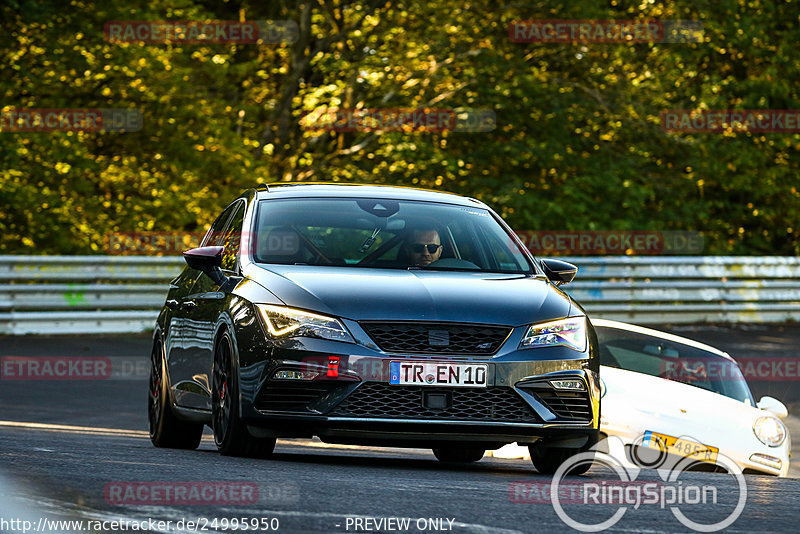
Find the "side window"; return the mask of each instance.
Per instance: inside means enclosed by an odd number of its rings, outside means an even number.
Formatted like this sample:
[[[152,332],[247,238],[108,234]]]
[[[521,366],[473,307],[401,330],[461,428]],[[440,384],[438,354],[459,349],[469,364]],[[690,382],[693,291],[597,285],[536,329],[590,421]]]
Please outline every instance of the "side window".
[[[245,211],[245,202],[239,201],[236,206],[230,222],[219,244],[224,247],[222,262],[222,270],[236,271],[239,257],[239,251]]]
[[[237,204],[232,204],[222,212],[222,214],[216,219],[203,239],[201,246],[216,246],[221,244],[223,232],[232,212],[235,208]]]

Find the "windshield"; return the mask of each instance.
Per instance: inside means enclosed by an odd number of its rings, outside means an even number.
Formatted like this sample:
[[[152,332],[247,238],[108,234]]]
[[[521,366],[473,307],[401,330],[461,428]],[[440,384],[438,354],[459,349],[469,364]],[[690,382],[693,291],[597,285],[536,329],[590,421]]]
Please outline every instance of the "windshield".
[[[755,405],[750,391],[745,379],[736,363],[717,354],[687,345],[652,336],[609,327],[596,327],[600,348],[600,365],[632,371],[679,382],[717,393],[733,399]]]
[[[429,202],[361,198],[311,198],[267,200],[259,202],[255,234],[254,261],[261,263],[360,267],[398,269],[424,269],[514,273],[532,273],[533,269],[526,257],[511,237],[486,209]]]

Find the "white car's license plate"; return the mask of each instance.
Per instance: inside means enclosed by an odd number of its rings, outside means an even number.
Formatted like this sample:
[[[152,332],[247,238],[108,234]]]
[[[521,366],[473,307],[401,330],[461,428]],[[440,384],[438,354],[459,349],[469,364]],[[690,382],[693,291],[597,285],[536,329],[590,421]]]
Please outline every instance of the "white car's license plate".
[[[391,361],[390,366],[390,384],[399,385],[445,386],[454,387],[487,387],[487,364],[470,364],[439,362],[401,361]]]

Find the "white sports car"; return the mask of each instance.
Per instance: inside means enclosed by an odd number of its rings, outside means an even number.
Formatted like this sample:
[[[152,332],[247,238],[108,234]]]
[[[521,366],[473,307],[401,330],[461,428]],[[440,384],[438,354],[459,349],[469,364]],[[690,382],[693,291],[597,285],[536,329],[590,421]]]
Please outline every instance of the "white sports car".
[[[662,467],[667,458],[674,462],[688,457],[697,466],[720,471],[723,457],[735,463],[743,472],[787,476],[789,467],[790,435],[780,419],[787,417],[787,408],[773,397],[763,397],[757,404],[736,362],[727,354],[710,346],[677,336],[620,322],[596,319],[592,321],[600,343],[601,409],[601,439],[607,436],[608,452],[616,459],[638,467]]]

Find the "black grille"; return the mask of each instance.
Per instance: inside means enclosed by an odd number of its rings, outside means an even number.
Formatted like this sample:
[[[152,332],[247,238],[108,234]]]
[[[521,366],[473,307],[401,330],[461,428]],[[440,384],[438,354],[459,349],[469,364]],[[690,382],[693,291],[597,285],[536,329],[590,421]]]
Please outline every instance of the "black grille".
[[[482,388],[458,388],[415,386],[395,386],[379,383],[365,383],[349,396],[331,412],[332,416],[421,419],[514,422],[539,422],[538,418],[529,406],[510,388],[504,387]],[[448,408],[437,410],[426,408],[423,403],[423,393],[446,394],[450,400]]]
[[[268,411],[297,412],[309,412],[308,405],[319,400],[328,393],[341,386],[341,383],[331,382],[315,382],[271,381],[262,389],[256,399],[254,405],[257,410]]]
[[[384,352],[409,353],[457,354],[491,355],[497,351],[507,337],[511,329],[507,327],[444,323],[389,323],[365,322],[361,325]]]
[[[558,390],[554,389],[548,385],[543,385],[535,387],[530,387],[520,386],[525,390],[535,395],[547,408],[561,419],[579,421],[589,421],[592,417],[592,410],[588,392],[579,392]]]

